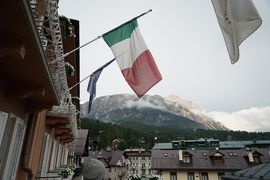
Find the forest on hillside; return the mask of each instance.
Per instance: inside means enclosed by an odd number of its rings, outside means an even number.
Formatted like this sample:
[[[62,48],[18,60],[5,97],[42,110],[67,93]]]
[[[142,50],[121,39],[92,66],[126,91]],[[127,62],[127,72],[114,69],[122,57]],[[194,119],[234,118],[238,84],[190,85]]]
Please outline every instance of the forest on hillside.
[[[151,149],[155,143],[159,143],[170,142],[173,140],[178,140],[183,139],[190,140],[202,138],[211,138],[218,139],[221,141],[234,140],[238,141],[243,140],[270,140],[270,132],[257,132],[235,131],[225,131],[211,130],[199,129],[195,130],[191,129],[171,128],[161,127],[154,127],[149,125],[131,124],[123,125],[119,125],[111,123],[105,123],[99,120],[95,119],[85,118],[81,118],[81,129],[89,129],[89,133],[90,139],[98,142],[99,149],[106,149],[107,146],[111,146],[112,140],[117,139],[121,140],[119,146],[118,144],[118,149],[123,150],[129,148],[140,148]]]

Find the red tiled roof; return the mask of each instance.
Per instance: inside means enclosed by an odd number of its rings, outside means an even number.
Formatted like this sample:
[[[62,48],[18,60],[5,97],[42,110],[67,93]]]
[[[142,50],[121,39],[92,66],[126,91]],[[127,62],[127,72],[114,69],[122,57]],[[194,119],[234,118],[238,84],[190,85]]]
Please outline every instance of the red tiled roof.
[[[179,150],[152,150],[151,165],[152,169],[169,169],[174,170],[172,169],[178,170],[182,169],[213,170],[238,170],[250,167],[249,166],[249,162],[247,160],[247,156],[248,152],[244,149],[234,149],[230,150],[219,150],[220,153],[224,154],[222,161],[216,161],[210,158],[214,151],[208,150],[188,150],[189,153],[192,154],[192,159],[191,163],[184,163],[179,160]],[[261,159],[262,163],[270,161],[270,157],[267,149],[256,149],[256,151],[262,154]],[[250,151],[253,152],[255,151]]]

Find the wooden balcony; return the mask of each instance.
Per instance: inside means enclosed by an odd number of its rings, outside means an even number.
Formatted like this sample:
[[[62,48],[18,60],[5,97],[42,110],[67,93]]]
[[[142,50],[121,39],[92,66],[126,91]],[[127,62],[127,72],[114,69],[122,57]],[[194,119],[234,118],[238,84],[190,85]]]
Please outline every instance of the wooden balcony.
[[[52,75],[49,69],[45,54],[44,53],[40,38],[38,34],[33,16],[31,12],[31,8],[27,0],[23,0],[19,1],[15,0],[11,0],[7,1],[3,1],[0,7],[1,23],[2,25],[0,29],[0,81],[4,96],[10,101],[20,103],[25,105],[25,111],[30,112],[34,112],[50,108],[54,105],[58,105],[59,101],[53,81]]]

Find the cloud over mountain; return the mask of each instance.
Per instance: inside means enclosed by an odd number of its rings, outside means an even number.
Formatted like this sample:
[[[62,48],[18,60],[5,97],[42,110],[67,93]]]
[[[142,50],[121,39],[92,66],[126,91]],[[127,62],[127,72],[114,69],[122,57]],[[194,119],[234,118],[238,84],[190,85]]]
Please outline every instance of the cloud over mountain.
[[[268,106],[266,107],[253,107],[248,109],[244,109],[239,111],[229,113],[227,112],[210,112],[206,113],[207,115],[211,117],[215,120],[222,123],[223,124],[227,127],[232,130],[253,131],[263,132],[268,131],[270,131],[270,107]]]

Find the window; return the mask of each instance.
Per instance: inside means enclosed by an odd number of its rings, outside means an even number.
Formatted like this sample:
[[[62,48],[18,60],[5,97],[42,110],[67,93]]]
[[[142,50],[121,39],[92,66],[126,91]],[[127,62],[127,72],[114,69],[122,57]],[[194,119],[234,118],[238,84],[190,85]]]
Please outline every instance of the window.
[[[142,160],[145,160],[145,157],[142,157]]]
[[[260,163],[260,159],[259,155],[255,154],[253,156],[254,163]]]
[[[199,180],[208,180],[208,173],[206,172],[202,172],[201,175],[201,179]]]
[[[225,173],[223,172],[219,172],[218,175],[218,180],[221,180],[221,176],[225,175]]]
[[[55,160],[56,146],[57,142],[55,139],[52,143],[51,158],[49,170],[54,170],[55,168]]]
[[[56,158],[57,156],[56,163],[56,167],[60,167],[60,163],[61,153],[61,144],[57,143],[58,145],[57,151],[57,155]]]
[[[190,180],[195,180],[194,175],[194,173],[192,172],[188,172],[187,175],[187,179]]]
[[[142,175],[145,175],[145,169],[142,169]]]
[[[45,176],[48,169],[49,157],[50,151],[49,151],[51,147],[52,139],[49,134],[45,132],[45,134],[43,144],[43,155],[40,167],[40,170],[41,176]]]
[[[142,165],[143,169],[145,166],[145,164],[143,162]]]
[[[221,161],[223,160],[222,156],[214,156],[214,160]]]
[[[23,142],[23,139],[25,130],[25,126],[22,121],[22,120],[16,117],[14,117],[10,119],[13,120],[15,120],[15,125],[12,137],[9,151],[8,155],[7,162],[4,173],[3,178],[4,179],[14,179],[16,178],[16,174],[19,161],[19,159]]]
[[[170,172],[170,180],[177,180],[177,176],[176,172]]]
[[[183,163],[190,163],[191,161],[191,157],[189,156],[183,156]]]
[[[214,157],[214,160],[218,161],[222,161],[223,159],[223,155],[219,153],[215,153],[213,159]]]

